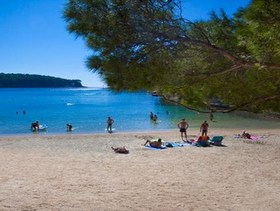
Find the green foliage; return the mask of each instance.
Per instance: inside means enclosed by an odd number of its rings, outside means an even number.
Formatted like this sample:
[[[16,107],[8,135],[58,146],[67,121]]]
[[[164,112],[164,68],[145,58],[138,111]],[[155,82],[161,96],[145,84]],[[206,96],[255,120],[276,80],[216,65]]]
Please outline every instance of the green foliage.
[[[35,75],[25,74],[8,74],[0,73],[0,88],[35,88],[56,87],[54,88],[63,87],[83,87],[80,80],[70,80],[59,78],[48,76]]]
[[[280,3],[275,0],[264,1],[260,0],[254,0],[248,8],[240,8],[233,17],[228,17],[222,9],[219,14],[212,13],[209,21],[201,21],[193,23],[180,16],[181,10],[179,0],[147,0],[143,1],[135,0],[128,1],[122,0],[69,0],[64,12],[64,16],[67,23],[69,31],[84,38],[87,44],[94,52],[92,56],[88,58],[87,65],[91,70],[100,73],[109,86],[116,91],[145,89],[150,91],[157,90],[166,97],[178,97],[184,105],[205,109],[209,107],[210,99],[219,99],[228,104],[233,106],[229,111],[236,109],[244,109],[254,111],[280,111],[280,26]]]
[[[249,51],[253,55],[255,59],[260,65],[273,64],[279,64],[280,62],[280,6],[280,2],[276,0],[271,0],[265,1],[259,0],[255,0],[245,13],[245,17],[246,23],[238,32],[239,39],[244,41],[241,44],[246,47]]]

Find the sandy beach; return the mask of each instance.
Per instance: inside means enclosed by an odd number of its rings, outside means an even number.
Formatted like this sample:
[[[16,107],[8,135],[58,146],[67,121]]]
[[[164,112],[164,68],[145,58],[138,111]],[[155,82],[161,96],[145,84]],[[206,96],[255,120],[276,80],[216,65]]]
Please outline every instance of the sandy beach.
[[[246,141],[240,138],[234,138],[234,134],[243,132],[236,129],[217,129],[209,131],[209,136],[224,135],[223,146],[199,147],[190,146],[171,148],[160,150],[152,150],[142,146],[148,137],[160,137],[166,141],[180,141],[180,135],[178,130],[138,133],[124,133],[77,135],[73,134],[61,135],[46,135],[14,136],[0,137],[0,210],[127,210],[179,211],[192,210],[247,210],[274,211],[280,209],[280,131],[271,129],[253,130],[248,131],[257,136],[262,136],[259,141]],[[126,146],[130,151],[128,155],[114,153],[110,147]],[[196,139],[198,135],[198,130],[191,130],[187,132],[190,138]]]

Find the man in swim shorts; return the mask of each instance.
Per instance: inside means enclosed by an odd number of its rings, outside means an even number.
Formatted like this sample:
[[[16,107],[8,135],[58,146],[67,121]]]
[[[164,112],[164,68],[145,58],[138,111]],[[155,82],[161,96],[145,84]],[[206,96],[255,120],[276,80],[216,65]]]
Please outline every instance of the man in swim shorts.
[[[162,146],[162,141],[160,137],[157,141],[155,141],[147,140],[144,145],[145,147],[148,143],[151,147],[157,148],[161,148]]]
[[[110,133],[112,133],[112,125],[114,122],[114,120],[110,117],[108,117],[107,122],[107,131]]]
[[[180,129],[181,137],[183,141],[187,141],[187,129],[189,125],[188,124],[188,123],[184,117],[178,124],[178,128]],[[186,140],[184,140],[184,135],[185,137]]]
[[[202,132],[202,136],[207,136],[208,129],[209,125],[208,125],[207,121],[203,121],[205,122],[201,124],[200,128],[200,132]]]

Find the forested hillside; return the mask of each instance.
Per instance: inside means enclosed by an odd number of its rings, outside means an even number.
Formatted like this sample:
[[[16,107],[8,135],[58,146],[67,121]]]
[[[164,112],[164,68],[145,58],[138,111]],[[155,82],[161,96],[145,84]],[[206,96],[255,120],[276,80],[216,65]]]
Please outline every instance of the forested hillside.
[[[37,88],[58,87],[83,87],[80,80],[71,80],[54,77],[48,76],[39,75],[27,74],[8,74],[0,73],[0,88]]]

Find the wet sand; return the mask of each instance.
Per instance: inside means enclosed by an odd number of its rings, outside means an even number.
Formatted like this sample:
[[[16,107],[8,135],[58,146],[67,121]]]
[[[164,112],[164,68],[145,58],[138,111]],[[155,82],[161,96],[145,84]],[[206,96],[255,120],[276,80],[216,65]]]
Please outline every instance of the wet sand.
[[[180,141],[180,135],[177,130],[156,132],[99,134],[83,135],[68,134],[64,135],[40,135],[0,137],[0,210],[154,210],[158,211],[189,210],[279,210],[280,204],[280,130],[265,129],[248,131],[257,136],[263,136],[259,141],[250,141],[234,137],[234,135],[243,132],[235,129],[216,129],[210,131],[209,136],[224,135],[223,146],[199,147],[188,146],[184,147],[170,148],[162,150],[152,150],[143,146],[146,138],[159,137],[166,141]],[[126,146],[131,152],[127,155],[114,153],[110,147]],[[198,131],[189,130],[189,138],[195,139],[199,136]]]

